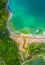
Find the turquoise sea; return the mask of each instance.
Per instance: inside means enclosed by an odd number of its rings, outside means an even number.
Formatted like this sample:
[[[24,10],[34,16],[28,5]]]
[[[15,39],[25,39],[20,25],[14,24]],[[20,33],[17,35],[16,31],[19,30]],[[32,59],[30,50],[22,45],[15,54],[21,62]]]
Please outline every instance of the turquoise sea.
[[[8,7],[11,13],[12,13],[12,17],[9,22],[8,24],[10,28],[12,31],[12,32],[16,32],[17,31],[18,33],[22,33],[26,34],[24,33],[30,34],[28,33],[37,34],[42,34],[45,30],[45,0],[9,0],[9,4]]]

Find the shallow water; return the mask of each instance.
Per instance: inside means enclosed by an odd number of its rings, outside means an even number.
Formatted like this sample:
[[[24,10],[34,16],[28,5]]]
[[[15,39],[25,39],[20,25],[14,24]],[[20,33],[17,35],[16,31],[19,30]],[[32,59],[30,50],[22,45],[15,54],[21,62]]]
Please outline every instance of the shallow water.
[[[9,26],[12,31],[17,31],[23,33],[27,33],[38,34],[42,34],[43,31],[45,31],[45,0],[9,0],[9,3],[8,7],[9,9],[12,13],[12,17],[9,22]]]
[[[43,59],[44,58],[39,57],[41,58],[38,58],[32,61],[28,61],[30,62],[23,64],[26,65],[45,65],[45,63]]]

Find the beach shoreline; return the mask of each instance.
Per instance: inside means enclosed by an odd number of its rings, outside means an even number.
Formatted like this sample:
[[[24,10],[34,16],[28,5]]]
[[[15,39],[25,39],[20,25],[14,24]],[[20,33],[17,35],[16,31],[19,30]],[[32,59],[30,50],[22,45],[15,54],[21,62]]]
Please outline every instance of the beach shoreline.
[[[44,31],[41,35],[39,34],[40,35],[33,34],[29,33],[31,34],[26,34],[20,33],[19,35],[30,37],[41,38],[45,38],[45,33]],[[10,33],[18,36],[18,35],[11,31],[8,25],[8,23],[12,17],[12,13],[8,8],[8,19],[6,23],[6,27],[9,31]],[[9,1],[7,1],[7,8],[9,4]]]
[[[42,35],[38,34],[40,35],[33,34],[35,35],[31,34],[22,34],[22,33],[18,35],[28,36],[40,38],[44,38],[43,37],[45,38],[45,33],[44,31]],[[12,18],[12,14],[9,10],[9,17],[6,23],[6,25],[8,29],[10,32],[11,33],[15,35],[17,35],[13,32],[12,32],[8,26],[8,23],[11,18]]]
[[[40,35],[39,33],[39,35],[33,34],[24,34],[22,33],[18,35],[26,36],[34,37],[39,38],[45,38],[45,32],[42,32],[44,33]],[[12,17],[12,11],[11,13],[9,9],[9,15],[8,19],[6,23],[6,27],[9,31],[11,34],[17,35],[18,34],[16,34],[10,30],[9,26],[8,28],[8,23],[9,21]]]
[[[8,8],[8,14],[9,12],[8,16],[9,15],[8,19],[6,23],[6,27],[9,31],[11,35],[12,34],[16,36],[21,36],[19,35],[23,36],[36,38],[45,38],[45,33],[44,31],[42,35],[38,34],[40,35],[33,34],[35,35],[31,34],[22,34],[22,33],[18,35],[11,31],[9,27],[8,28],[8,23],[9,21],[12,17],[12,13]],[[9,4],[9,0],[7,3],[7,8]]]

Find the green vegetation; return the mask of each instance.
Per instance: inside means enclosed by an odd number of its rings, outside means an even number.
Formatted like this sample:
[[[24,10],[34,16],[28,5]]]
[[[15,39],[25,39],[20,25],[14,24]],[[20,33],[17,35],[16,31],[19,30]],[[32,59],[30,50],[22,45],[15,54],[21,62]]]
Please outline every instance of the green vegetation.
[[[16,43],[16,42],[11,41],[13,40],[8,39],[6,40],[0,40],[0,57],[2,58],[6,65],[20,65],[19,59],[18,50]]]
[[[34,58],[40,56],[44,56],[45,54],[45,43],[31,43],[33,44],[29,44],[28,47],[28,52],[30,56]]]
[[[4,65],[4,64],[6,65],[20,65],[19,57],[18,50],[19,52],[18,47],[16,43],[17,42],[15,42],[11,39],[9,37],[8,30],[7,32],[6,25],[5,25],[7,18],[8,20],[8,12],[5,6],[6,6],[6,0],[0,0],[0,59],[1,57],[2,61],[5,63],[3,64],[0,64],[0,65]],[[0,60],[0,62],[1,62],[1,61]]]

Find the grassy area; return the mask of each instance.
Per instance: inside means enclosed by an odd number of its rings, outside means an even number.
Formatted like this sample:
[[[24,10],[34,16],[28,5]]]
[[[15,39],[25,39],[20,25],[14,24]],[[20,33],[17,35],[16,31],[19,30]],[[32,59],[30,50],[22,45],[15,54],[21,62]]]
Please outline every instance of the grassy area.
[[[3,64],[1,64],[1,59],[0,61],[0,65],[4,65],[4,64],[6,65],[20,65],[20,63],[18,51],[19,51],[18,48],[18,47],[17,43],[13,41],[13,40],[9,38],[9,36],[8,32],[6,28],[6,25],[5,25],[8,18],[8,12],[6,8],[6,0],[0,0],[0,59],[1,57],[2,61],[5,63]]]

